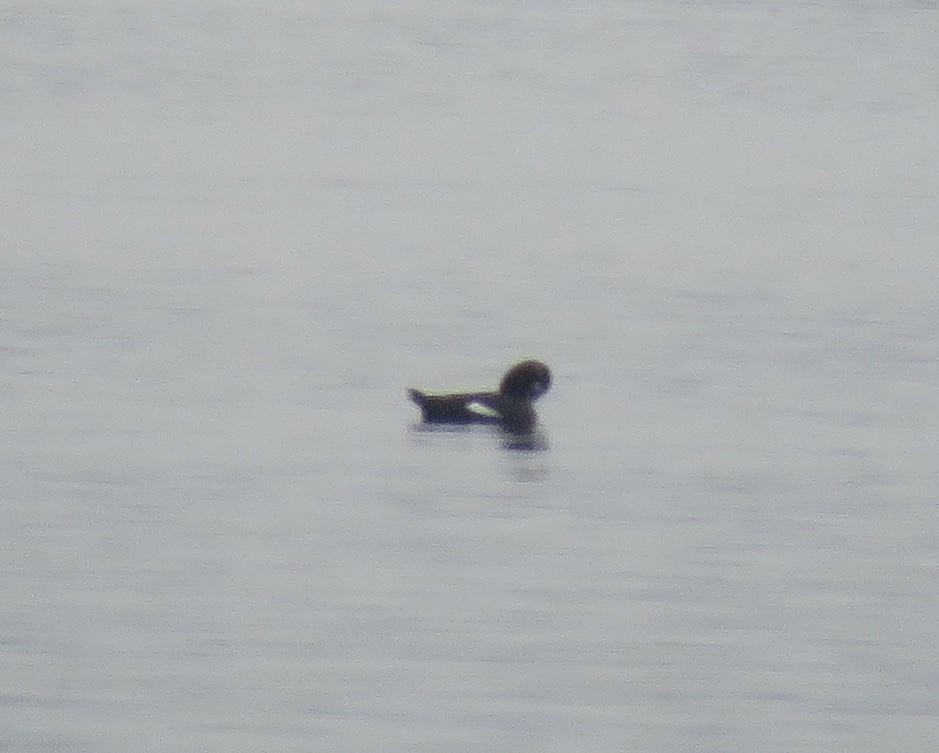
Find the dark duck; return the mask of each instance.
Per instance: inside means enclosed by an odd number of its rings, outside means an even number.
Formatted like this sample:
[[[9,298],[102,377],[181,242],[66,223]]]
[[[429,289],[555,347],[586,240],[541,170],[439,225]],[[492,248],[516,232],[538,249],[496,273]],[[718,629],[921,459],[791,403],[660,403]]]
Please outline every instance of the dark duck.
[[[421,409],[424,421],[428,423],[470,424],[477,423],[497,425],[513,433],[529,433],[537,422],[537,415],[532,404],[548,390],[551,382],[550,370],[545,364],[534,360],[526,360],[511,367],[504,376],[497,391],[428,395],[416,389],[408,389],[409,396]]]

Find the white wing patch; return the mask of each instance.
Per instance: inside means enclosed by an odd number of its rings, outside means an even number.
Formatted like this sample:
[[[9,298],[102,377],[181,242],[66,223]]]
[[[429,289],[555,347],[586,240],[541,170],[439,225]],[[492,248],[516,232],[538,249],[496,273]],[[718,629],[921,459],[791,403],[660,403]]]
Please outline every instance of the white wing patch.
[[[500,418],[500,414],[496,410],[485,404],[475,400],[469,402],[467,405],[468,410],[480,416],[488,418]]]

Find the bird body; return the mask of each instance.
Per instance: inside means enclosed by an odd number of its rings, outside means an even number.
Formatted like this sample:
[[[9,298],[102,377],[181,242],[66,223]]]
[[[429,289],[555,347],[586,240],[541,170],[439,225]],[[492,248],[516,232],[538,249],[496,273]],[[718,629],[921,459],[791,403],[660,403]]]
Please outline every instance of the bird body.
[[[412,388],[408,390],[409,397],[420,407],[425,423],[470,424],[474,423],[498,425],[514,433],[530,432],[537,422],[537,414],[532,403],[548,390],[551,380],[550,370],[542,362],[529,360],[516,364],[507,371],[497,391],[455,393],[431,395]]]

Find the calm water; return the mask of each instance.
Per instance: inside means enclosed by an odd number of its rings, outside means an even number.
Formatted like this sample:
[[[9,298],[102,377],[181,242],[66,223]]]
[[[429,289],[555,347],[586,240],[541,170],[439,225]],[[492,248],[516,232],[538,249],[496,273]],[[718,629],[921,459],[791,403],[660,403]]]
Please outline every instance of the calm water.
[[[44,2],[0,7],[0,505],[0,750],[33,751],[506,751],[933,751],[939,743],[939,390],[939,129],[939,13],[934,2],[421,2],[317,2],[300,11],[251,2]],[[488,387],[518,356],[540,356],[555,368],[555,386],[541,404],[546,451],[515,452],[493,431],[421,431],[403,388]]]

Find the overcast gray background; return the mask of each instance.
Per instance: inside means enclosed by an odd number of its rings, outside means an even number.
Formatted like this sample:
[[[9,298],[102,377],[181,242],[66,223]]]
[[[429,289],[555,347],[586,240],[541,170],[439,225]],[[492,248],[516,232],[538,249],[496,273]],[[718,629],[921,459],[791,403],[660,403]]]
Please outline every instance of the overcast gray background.
[[[939,22],[935,2],[314,2],[301,9],[263,2],[40,2],[0,6],[0,750],[21,752],[560,751],[934,751],[939,745],[939,562],[937,558]],[[403,388],[488,387],[519,356],[543,357],[554,368],[555,386],[541,403],[546,452],[511,452],[493,431],[420,432]]]

